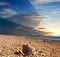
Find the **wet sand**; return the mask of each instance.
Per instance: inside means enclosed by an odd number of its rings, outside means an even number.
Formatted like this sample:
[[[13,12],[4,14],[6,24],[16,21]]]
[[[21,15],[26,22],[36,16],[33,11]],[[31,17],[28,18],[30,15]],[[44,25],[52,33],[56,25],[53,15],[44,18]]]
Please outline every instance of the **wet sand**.
[[[56,41],[50,40],[39,39],[32,37],[18,36],[14,36],[4,35],[0,35],[0,57],[24,57],[24,56],[20,54],[19,55],[17,54],[13,54],[16,52],[21,51],[22,47],[22,46],[24,43],[28,43],[36,49],[35,52],[36,53],[32,55],[32,54],[28,57],[35,57],[33,56],[40,57],[60,57],[60,41]]]

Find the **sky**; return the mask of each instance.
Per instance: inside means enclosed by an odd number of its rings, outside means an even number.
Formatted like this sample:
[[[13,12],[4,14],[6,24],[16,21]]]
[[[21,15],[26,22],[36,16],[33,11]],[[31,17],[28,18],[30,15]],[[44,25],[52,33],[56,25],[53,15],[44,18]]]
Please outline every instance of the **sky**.
[[[46,19],[42,21],[40,25],[41,25],[41,26],[46,28],[44,31],[56,32],[54,31],[60,32],[60,0],[32,0],[34,1],[31,0],[31,2],[38,11],[39,14],[46,17]]]
[[[24,17],[26,15],[28,17],[28,20],[32,19],[33,20],[34,19],[35,22],[36,22],[37,26],[32,26],[32,27],[34,27],[34,28],[37,27],[37,29],[39,29],[38,27],[45,28],[45,29],[42,29],[42,31],[45,31],[45,32],[59,32],[60,33],[60,0],[0,0],[0,17],[7,18],[7,17],[10,17],[19,14],[21,15],[21,14],[26,14],[23,17],[25,18],[25,20],[27,20],[26,17]],[[41,21],[41,23],[40,23],[41,17],[38,18],[38,22],[36,17],[31,18],[32,15],[30,15],[30,17],[28,17],[28,14],[32,13],[31,14],[34,14],[34,16],[40,15],[39,16],[45,17],[44,20]],[[27,25],[31,27],[32,24],[30,23],[31,25]],[[35,24],[34,22],[33,25]],[[29,21],[27,23],[29,23]],[[33,22],[33,21],[30,21]],[[25,22],[26,22],[26,21]],[[38,24],[37,23],[38,23]]]

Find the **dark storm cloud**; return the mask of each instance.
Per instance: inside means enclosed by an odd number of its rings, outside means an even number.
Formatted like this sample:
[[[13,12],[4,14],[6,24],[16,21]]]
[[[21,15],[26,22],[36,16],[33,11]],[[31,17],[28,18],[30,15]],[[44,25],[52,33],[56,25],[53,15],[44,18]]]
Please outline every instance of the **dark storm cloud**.
[[[24,14],[18,14],[8,18],[6,19],[12,21],[16,23],[21,24],[28,27],[37,28],[35,27],[39,26],[41,19],[42,21],[44,17],[42,17],[32,13],[30,14],[26,14],[28,13]]]

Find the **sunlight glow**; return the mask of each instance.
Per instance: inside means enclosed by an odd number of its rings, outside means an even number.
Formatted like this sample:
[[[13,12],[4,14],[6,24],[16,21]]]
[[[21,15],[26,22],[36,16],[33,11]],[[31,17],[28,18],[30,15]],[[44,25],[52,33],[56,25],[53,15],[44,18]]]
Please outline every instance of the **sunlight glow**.
[[[55,36],[59,36],[60,32],[53,32],[54,37]]]
[[[47,36],[60,36],[60,30],[59,29],[49,28],[48,29],[42,28],[42,29],[38,27],[34,29],[37,29],[35,30],[44,31],[45,32]]]

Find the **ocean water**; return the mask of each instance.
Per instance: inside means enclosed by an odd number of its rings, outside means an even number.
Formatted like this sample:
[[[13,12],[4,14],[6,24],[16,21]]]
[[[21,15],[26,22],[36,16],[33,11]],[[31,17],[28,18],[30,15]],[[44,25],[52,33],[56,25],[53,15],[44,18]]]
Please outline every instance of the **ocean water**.
[[[44,36],[36,35],[38,36],[34,35],[30,35],[27,34],[23,36],[25,36],[36,38],[44,39],[51,40],[56,40],[60,41],[60,36]],[[24,35],[20,35],[22,36]]]
[[[60,37],[56,36],[42,36],[41,38],[43,39],[52,40],[60,40]],[[39,38],[41,37],[39,37],[37,37]]]
[[[32,35],[24,34],[26,35],[20,35],[22,36],[26,36],[30,37],[43,39],[52,40],[56,40],[60,41],[60,36],[42,36],[36,35],[38,36]]]
[[[60,36],[34,36],[32,37],[43,39],[52,40],[56,40],[60,41]]]

